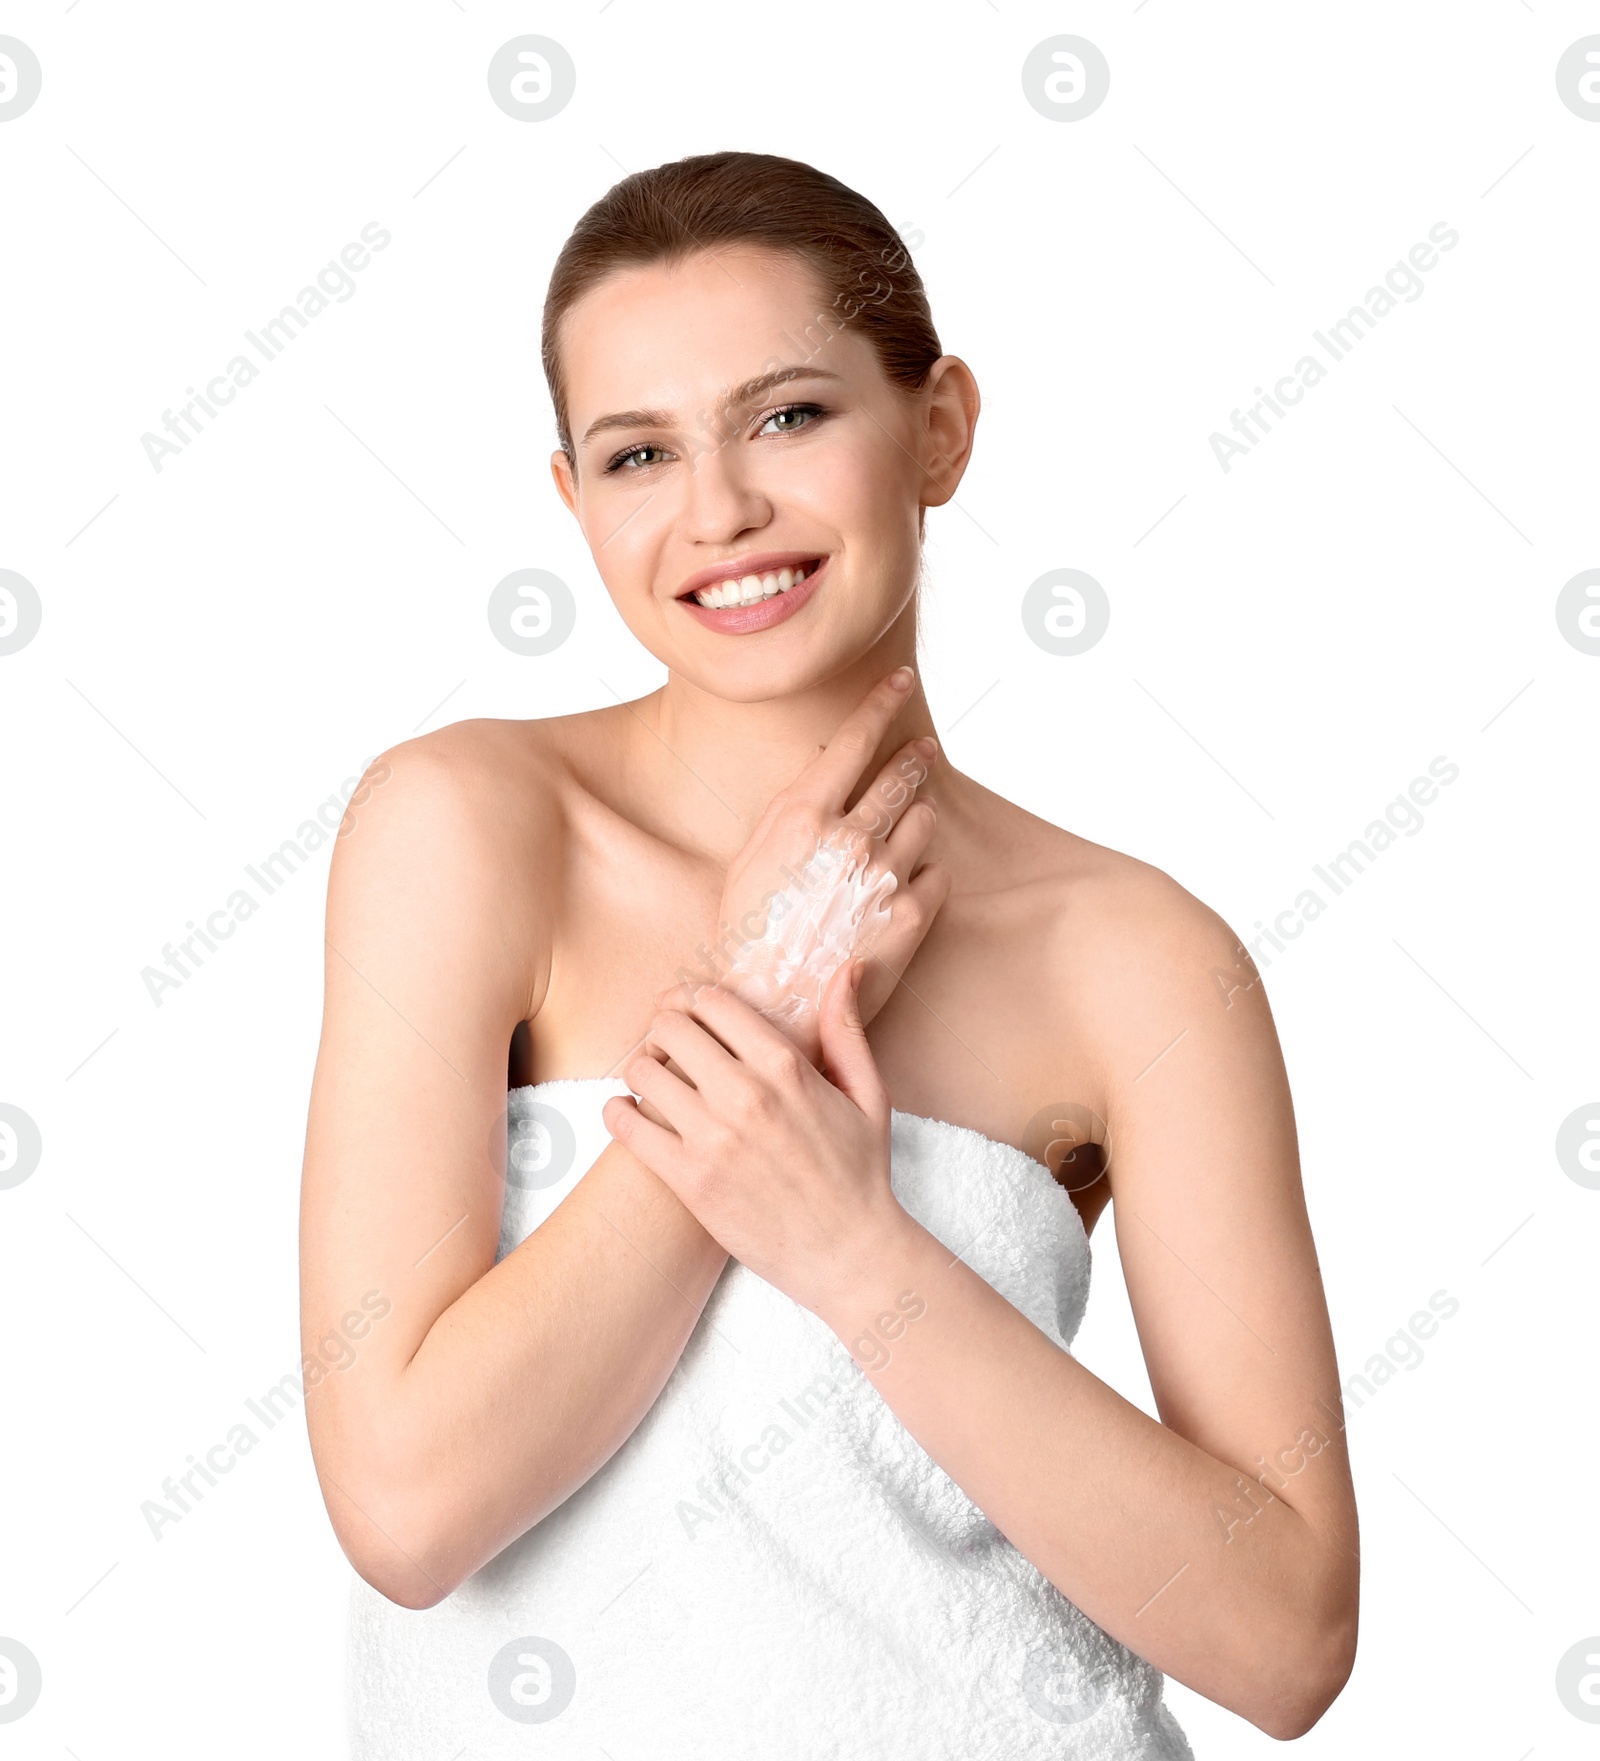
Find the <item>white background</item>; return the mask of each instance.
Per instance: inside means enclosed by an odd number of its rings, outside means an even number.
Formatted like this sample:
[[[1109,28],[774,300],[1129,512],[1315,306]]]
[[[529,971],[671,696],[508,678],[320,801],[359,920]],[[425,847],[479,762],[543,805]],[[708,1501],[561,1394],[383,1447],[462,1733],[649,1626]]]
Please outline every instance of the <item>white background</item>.
[[[1557,1660],[1599,1629],[1593,1270],[1600,1200],[1557,1166],[1556,1128],[1600,1091],[1593,1015],[1597,659],[1563,640],[1553,610],[1561,584],[1598,564],[1595,321],[1600,130],[1557,101],[1556,59],[1600,14],[1559,0],[1406,6],[958,3],[863,7],[428,4],[135,7],[13,4],[1,22],[44,66],[39,102],[0,130],[4,324],[1,557],[43,600],[40,635],[0,664],[6,842],[0,1096],[39,1123],[43,1162],[0,1202],[7,1425],[0,1628],[40,1658],[44,1696],[3,1738],[17,1756],[340,1754],[345,1566],[321,1508],[300,1419],[284,1423],[158,1542],[139,1509],[297,1362],[295,1204],[318,1018],[326,847],[158,1008],[139,977],[376,751],[452,719],[560,714],[653,688],[660,669],[625,633],[547,476],[554,427],[536,352],[542,290],[567,229],[623,171],[730,145],[806,157],[868,194],[917,245],[942,340],[977,371],[986,407],[960,506],[932,514],[926,682],[954,762],[1035,812],[1163,867],[1250,937],[1441,754],[1461,775],[1298,942],[1262,962],[1295,1089],[1307,1188],[1346,1378],[1443,1289],[1460,1310],[1348,1423],[1363,1523],[1364,1623],[1355,1677],[1301,1751],[1504,1758],[1592,1755],[1595,1735],[1557,1700]],[[373,220],[393,243],[181,456],[154,471],[139,442]],[[1442,220],[1461,241],[1280,426],[1225,474],[1207,442]],[[554,656],[518,659],[492,638],[484,603],[504,574],[533,565],[561,574],[579,599],[577,632]],[[1063,125],[1025,103],[1019,69],[1036,42],[1064,30],[1090,38],[1111,64],[1110,97],[1092,117]],[[490,103],[484,70],[501,42],[532,30],[562,42],[579,70],[572,104],[531,126]],[[1105,640],[1076,659],[1043,654],[1017,615],[1027,584],[1061,566],[1092,573],[1113,607]],[[1108,1226],[1079,1355],[1150,1410]],[[1205,1761],[1279,1752],[1235,1717],[1169,1682],[1170,1701]]]

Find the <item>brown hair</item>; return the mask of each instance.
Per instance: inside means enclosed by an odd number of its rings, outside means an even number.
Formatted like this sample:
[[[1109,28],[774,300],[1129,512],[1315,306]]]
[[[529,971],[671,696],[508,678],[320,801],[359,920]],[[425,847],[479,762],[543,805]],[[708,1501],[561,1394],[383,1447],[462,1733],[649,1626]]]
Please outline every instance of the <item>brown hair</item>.
[[[920,389],[941,352],[924,286],[898,233],[872,203],[840,181],[803,162],[767,154],[729,151],[686,158],[624,177],[584,214],[557,256],[542,316],[542,357],[562,448],[576,465],[560,358],[560,328],[564,316],[583,295],[615,270],[657,262],[676,263],[702,250],[736,243],[792,252],[814,269],[833,309],[818,315],[817,324],[856,324],[875,351],[887,377],[909,393]]]

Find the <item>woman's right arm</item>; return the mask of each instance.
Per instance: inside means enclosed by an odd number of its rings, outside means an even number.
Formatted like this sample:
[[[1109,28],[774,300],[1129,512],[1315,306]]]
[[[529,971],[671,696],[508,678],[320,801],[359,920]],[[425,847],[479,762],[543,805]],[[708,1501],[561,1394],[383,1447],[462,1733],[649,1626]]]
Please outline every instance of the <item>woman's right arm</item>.
[[[523,868],[510,888],[503,816],[485,793],[493,780],[426,743],[411,743],[385,756],[388,775],[346,824],[329,878],[324,1021],[309,1114],[301,1213],[302,1327],[306,1357],[346,1366],[307,1376],[307,1420],[320,1482],[337,1537],[357,1571],[385,1596],[408,1607],[430,1607],[549,1511],[608,1459],[648,1411],[685,1345],[727,1257],[665,1186],[618,1146],[610,1146],[547,1221],[497,1265],[504,1168],[490,1150],[506,1107],[508,1046],[515,1026],[533,1014],[548,965],[548,910],[559,876]],[[549,820],[527,843],[553,865],[562,847],[555,800],[531,808]]]
[[[502,1140],[508,1046],[515,1026],[536,1014],[549,972],[551,913],[560,893],[563,835],[555,792],[518,803],[535,821],[507,842],[503,769],[471,758],[449,737],[397,747],[370,774],[387,780],[358,794],[337,845],[329,884],[324,1022],[310,1105],[301,1208],[302,1334],[307,1359],[345,1366],[306,1376],[307,1423],[321,1487],[337,1537],[358,1573],[395,1603],[431,1607],[582,1485],[629,1437],[666,1384],[727,1257],[661,1180],[613,1142],[548,1218],[502,1261],[496,1262],[504,1187]],[[919,861],[934,826],[931,812],[913,813],[904,749],[854,810],[899,878],[865,1016],[880,1005],[943,903],[949,876]],[[777,798],[731,871],[724,920],[760,891],[763,877],[839,816]],[[796,783],[861,775],[886,733],[904,693],[879,684]]]

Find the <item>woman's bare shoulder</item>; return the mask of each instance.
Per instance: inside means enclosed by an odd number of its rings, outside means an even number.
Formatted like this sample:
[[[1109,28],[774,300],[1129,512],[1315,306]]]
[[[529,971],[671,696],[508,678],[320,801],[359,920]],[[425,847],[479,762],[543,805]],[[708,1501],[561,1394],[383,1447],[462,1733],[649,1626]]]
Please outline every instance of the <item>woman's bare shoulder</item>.
[[[615,712],[600,710],[565,716],[526,720],[479,718],[454,723],[388,748],[370,767],[361,792],[382,805],[398,831],[416,836],[457,835],[468,839],[480,856],[497,850],[520,864],[533,854],[553,854],[552,837],[559,837],[573,794],[586,788],[584,780],[616,733]]]
[[[1195,985],[1216,987],[1215,970],[1239,971],[1241,985],[1257,977],[1235,931],[1215,909],[1157,864],[1074,833],[998,796],[991,796],[995,849],[1003,850],[1015,897],[1040,947],[1049,951],[1041,970],[1056,973],[1081,996],[1089,979],[1095,992],[1113,986],[1126,1003],[1137,992],[1150,1001],[1193,994]]]
[[[1248,1092],[1243,1072],[1277,1071],[1282,1063],[1275,1028],[1258,971],[1234,930],[1218,911],[1156,863],[1081,836],[1007,803],[993,818],[996,846],[1007,848],[1017,878],[996,915],[1003,926],[1005,970],[1013,974],[1013,993],[1027,998],[1027,1017],[1036,1045],[1015,1047],[1014,1062],[1031,1070],[1038,1092],[1050,1092],[1066,1072],[1102,1116],[1122,1127],[1170,1094],[1175,1084],[1140,1080],[1158,1066],[1174,1079],[1200,1072],[1226,1093]]]
[[[526,721],[484,718],[459,722],[389,747],[369,767],[348,806],[328,886],[330,924],[366,919],[388,923],[398,936],[427,923],[431,942],[446,935],[444,916],[483,937],[496,937],[516,964],[543,967],[551,916],[563,882],[573,807],[606,737],[609,712]]]
[[[593,776],[615,731],[615,712],[603,710],[587,715],[524,721],[484,718],[458,722],[388,748],[369,766],[346,811],[330,872],[327,915],[329,947],[363,972],[382,971],[398,986],[427,990],[448,979],[476,999],[493,993],[492,1009],[523,1019],[537,1010],[549,980],[554,940],[568,877],[571,833],[588,775]]]

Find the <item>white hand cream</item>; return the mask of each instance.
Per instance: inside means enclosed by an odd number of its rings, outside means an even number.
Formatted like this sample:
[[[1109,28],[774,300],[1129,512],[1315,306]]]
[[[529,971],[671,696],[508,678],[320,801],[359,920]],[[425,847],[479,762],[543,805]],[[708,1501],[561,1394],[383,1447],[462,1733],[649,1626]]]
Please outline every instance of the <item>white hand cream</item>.
[[[738,947],[723,984],[778,1026],[793,1027],[815,1021],[825,989],[839,968],[855,955],[867,951],[889,921],[888,899],[898,884],[891,870],[869,873],[870,841],[861,832],[840,829],[819,841],[798,876],[771,900],[763,933]]]

